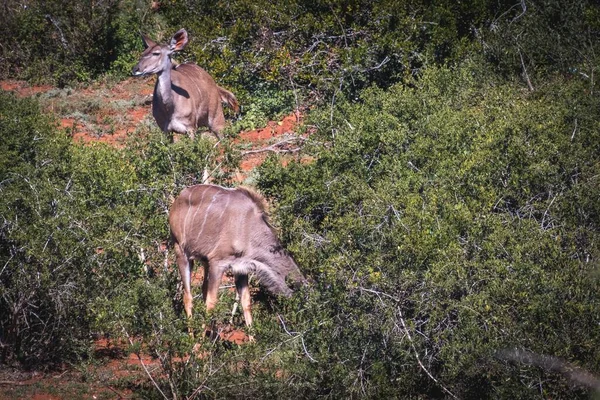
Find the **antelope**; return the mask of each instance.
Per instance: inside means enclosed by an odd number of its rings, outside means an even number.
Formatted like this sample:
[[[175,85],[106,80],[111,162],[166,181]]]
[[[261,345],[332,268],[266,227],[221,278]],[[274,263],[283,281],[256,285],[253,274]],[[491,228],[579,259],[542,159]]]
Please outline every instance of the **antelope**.
[[[218,86],[210,75],[203,69],[193,63],[186,63],[174,66],[171,60],[171,55],[175,52],[180,51],[188,44],[188,35],[186,29],[181,29],[172,36],[169,44],[159,45],[142,33],[141,37],[145,48],[138,63],[132,70],[133,76],[144,76],[154,74],[158,77],[155,85],[152,104],[152,112],[156,122],[161,130],[166,133],[175,132],[189,135],[193,140],[196,129],[200,126],[207,126],[219,140],[219,132],[226,126],[221,101],[229,104],[236,113],[240,110],[236,97],[230,92]]]
[[[286,285],[286,276],[297,286],[307,283],[294,260],[282,246],[269,222],[264,197],[248,188],[242,187],[231,189],[215,185],[202,185],[189,186],[182,191],[171,206],[169,217],[172,241],[183,286],[183,299],[185,312],[189,321],[192,315],[191,273],[195,259],[203,264],[204,278],[202,286],[202,294],[208,311],[212,310],[217,302],[217,294],[223,274],[229,270],[233,272],[236,290],[241,303],[245,322],[248,327],[252,324],[250,293],[248,285],[248,274],[255,273],[261,284],[274,295],[291,296],[292,290]]]

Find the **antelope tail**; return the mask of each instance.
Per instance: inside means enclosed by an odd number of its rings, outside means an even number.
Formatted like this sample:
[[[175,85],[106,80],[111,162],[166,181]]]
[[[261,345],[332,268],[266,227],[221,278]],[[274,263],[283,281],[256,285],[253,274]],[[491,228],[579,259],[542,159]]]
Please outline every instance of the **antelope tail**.
[[[239,113],[239,104],[234,94],[227,90],[222,88],[223,87],[218,87],[220,96],[222,101],[222,102],[226,103],[233,109],[235,113]]]

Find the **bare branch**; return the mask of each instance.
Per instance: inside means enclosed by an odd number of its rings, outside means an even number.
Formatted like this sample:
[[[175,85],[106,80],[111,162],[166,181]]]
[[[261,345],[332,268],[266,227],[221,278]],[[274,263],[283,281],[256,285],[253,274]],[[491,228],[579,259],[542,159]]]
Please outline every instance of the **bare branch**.
[[[278,142],[266,147],[259,149],[249,150],[242,152],[243,156],[251,154],[256,154],[265,152],[286,153],[291,153],[298,152],[302,147],[298,147],[291,149],[280,149],[284,145],[296,142],[304,143],[306,140],[305,138],[297,136],[297,137],[288,138]]]
[[[60,35],[62,47],[69,50],[69,46],[67,41],[64,35],[62,30],[57,22],[51,15],[48,14],[44,16],[54,25]]]
[[[160,388],[159,386],[150,373],[147,367],[143,361],[141,356],[139,352],[135,353],[138,358],[140,363],[146,374],[149,378],[157,390],[158,390],[165,400],[169,400],[168,398]],[[121,324],[122,331],[123,331],[129,342],[132,347],[134,346],[134,343],[132,339],[123,325]]]
[[[384,306],[386,304],[382,302],[381,296],[386,297],[396,302],[397,302],[401,301],[397,298],[393,296],[386,293],[377,291],[370,289],[365,288],[363,287],[359,287],[360,290],[363,291],[374,294],[377,296]]]
[[[523,56],[520,48],[518,46],[518,50],[523,70],[523,75],[530,90],[530,91],[534,92],[534,88],[532,84],[526,68]]]
[[[527,11],[527,7],[525,1],[526,0],[521,0],[520,3],[522,10],[522,11],[519,15],[512,19],[509,25],[513,23],[517,20],[521,18],[526,12]]]
[[[279,316],[278,314],[278,318],[281,323],[283,328],[288,335],[291,336],[291,340],[295,339],[300,338],[303,349],[307,357],[313,362],[319,362],[311,356],[308,351],[306,347],[305,343],[303,339],[303,333],[291,332],[288,330],[283,319],[280,314]],[[275,350],[274,348],[273,350],[269,351],[263,358],[263,360]],[[282,343],[282,344],[287,342],[287,341]]]
[[[302,343],[303,349],[307,357],[313,362],[317,362],[309,353],[306,347],[304,342],[303,337],[301,334],[300,337]]]
[[[574,127],[571,138],[571,140],[572,142],[578,130],[578,122],[576,118],[574,122]]]
[[[403,318],[401,310],[398,307],[398,311],[403,330],[409,340],[411,346],[415,354],[415,356],[420,367],[428,376],[431,379],[438,385],[450,396],[455,399],[458,397],[455,395],[438,381],[427,369],[422,362],[415,346],[412,338]]]

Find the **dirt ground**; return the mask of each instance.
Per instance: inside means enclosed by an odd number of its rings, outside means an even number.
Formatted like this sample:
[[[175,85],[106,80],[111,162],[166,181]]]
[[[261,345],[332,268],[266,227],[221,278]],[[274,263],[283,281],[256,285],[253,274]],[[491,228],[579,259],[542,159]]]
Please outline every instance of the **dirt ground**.
[[[25,82],[16,80],[0,81],[0,90],[13,91],[24,97],[31,96],[38,97],[44,108],[59,118],[61,128],[71,130],[74,141],[85,144],[93,142],[104,142],[118,147],[122,146],[128,135],[135,134],[135,130],[143,123],[154,124],[151,109],[152,96],[155,78],[130,78],[115,84],[106,84],[96,83],[89,87],[80,89],[59,89],[48,86],[31,86]],[[270,121],[265,127],[240,133],[236,143],[242,148],[243,160],[240,167],[239,179],[243,178],[264,160],[270,151],[278,151],[284,153],[293,153],[292,148],[297,148],[298,141],[289,140],[289,136],[296,136],[295,131],[303,116],[298,112],[285,116],[279,121]]]
[[[0,81],[0,89],[14,92],[23,97],[36,96],[47,111],[56,115],[61,129],[69,130],[73,136],[73,140],[84,145],[94,142],[103,142],[118,147],[122,146],[127,136],[135,133],[140,124],[153,124],[151,106],[154,78],[138,79],[131,78],[115,84],[96,83],[89,87],[77,89],[59,89],[49,86],[32,86],[22,81]],[[136,398],[132,392],[121,389],[123,380],[130,382],[143,381],[148,379],[145,367],[151,371],[160,368],[159,362],[148,355],[139,356],[126,353],[127,344],[113,343],[105,339],[98,339],[95,343],[95,353],[99,363],[85,367],[64,367],[61,371],[48,373],[22,371],[0,366],[0,400],[9,399],[53,400],[74,399],[119,399]],[[270,121],[265,127],[240,133],[236,141],[242,151],[243,158],[239,170],[235,175],[235,181],[244,182],[256,167],[262,163],[271,151],[288,155],[281,158],[284,163],[294,156],[302,139],[298,140],[295,132],[302,119],[301,113],[292,113],[277,121]],[[220,338],[241,345],[249,340],[243,331],[230,326],[222,328],[219,334]]]

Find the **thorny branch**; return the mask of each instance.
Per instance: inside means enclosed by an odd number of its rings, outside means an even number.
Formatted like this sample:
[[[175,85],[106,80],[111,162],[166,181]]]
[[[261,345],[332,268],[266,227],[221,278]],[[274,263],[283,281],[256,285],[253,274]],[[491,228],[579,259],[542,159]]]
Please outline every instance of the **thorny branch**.
[[[398,308],[398,312],[400,317],[400,322],[413,350],[418,363],[420,367],[435,383],[441,387],[443,391],[453,398],[457,400],[457,396],[455,395],[437,380],[427,369],[424,365],[421,360],[418,352],[415,346],[411,335],[406,325],[403,317],[400,308]]]
[[[300,337],[304,351],[307,356],[311,361],[316,362],[318,362],[309,354],[304,342],[302,334],[297,334],[294,338]],[[289,332],[286,327],[282,317],[280,316],[282,315],[278,315],[278,317],[284,329],[288,335],[293,336],[293,333]]]
[[[528,87],[532,92],[535,90],[531,82],[529,75],[527,71],[522,53],[520,48],[518,46],[518,51],[523,71],[523,75]]]
[[[44,16],[53,24],[59,33],[60,35],[62,47],[69,50],[69,46],[67,41],[63,33],[63,32],[58,23],[51,15],[48,14]]]
[[[448,389],[437,380],[429,371],[422,362],[413,340],[412,336],[409,331],[404,320],[400,307],[397,308],[400,321],[402,325],[401,329],[404,333],[408,339],[411,347],[415,355],[417,361],[420,367],[427,375],[430,379],[434,381],[437,385],[441,387],[443,391],[447,393],[451,398],[457,399],[457,396],[455,395]],[[386,293],[377,291],[370,289],[360,287],[360,290],[369,293],[376,295],[380,302],[384,305],[383,296],[390,299],[397,303],[399,302],[399,299],[393,296]],[[396,326],[400,329],[397,325]]]
[[[307,357],[313,362],[319,362],[311,356],[308,351],[306,347],[305,343],[303,339],[303,333],[291,332],[288,330],[282,317],[278,313],[278,318],[280,321],[284,330],[291,338],[281,343],[276,347],[269,351],[262,359],[263,360],[265,359],[283,344],[294,340],[300,338],[303,349]]]

